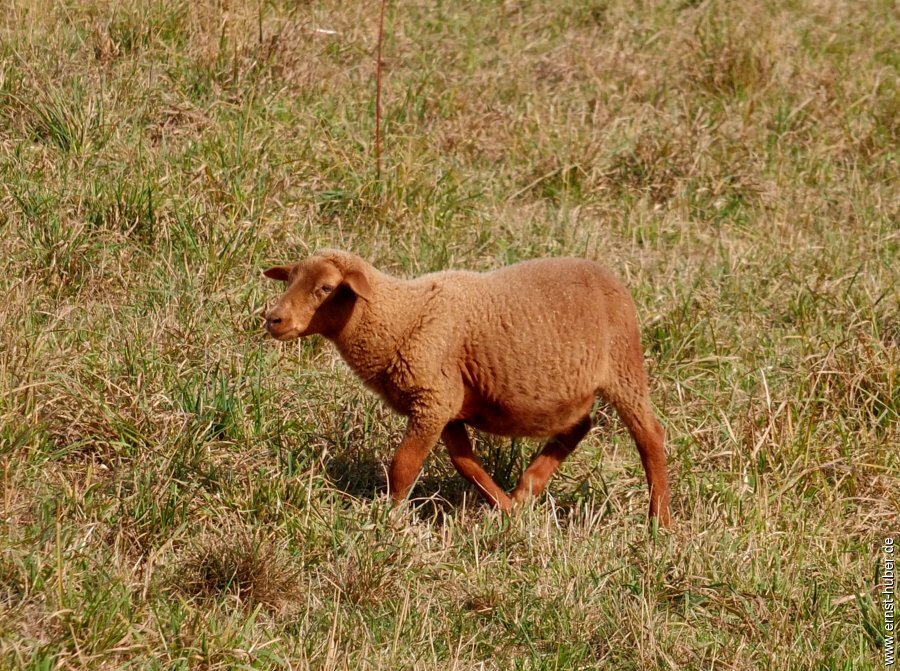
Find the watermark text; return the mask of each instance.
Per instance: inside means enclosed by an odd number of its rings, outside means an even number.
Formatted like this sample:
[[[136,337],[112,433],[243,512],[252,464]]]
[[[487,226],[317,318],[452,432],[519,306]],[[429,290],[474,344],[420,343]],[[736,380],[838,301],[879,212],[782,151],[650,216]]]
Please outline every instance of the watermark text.
[[[879,596],[883,610],[883,622],[885,634],[884,641],[884,667],[893,667],[895,663],[895,643],[896,637],[895,606],[896,598],[895,543],[893,537],[886,537],[882,546],[883,563],[882,568],[882,584]]]

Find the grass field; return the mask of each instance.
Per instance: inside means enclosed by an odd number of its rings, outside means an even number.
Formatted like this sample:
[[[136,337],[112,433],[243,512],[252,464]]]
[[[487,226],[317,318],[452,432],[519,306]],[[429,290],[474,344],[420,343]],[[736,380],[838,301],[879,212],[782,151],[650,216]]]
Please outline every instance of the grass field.
[[[900,19],[891,0],[862,0],[390,2],[384,49],[384,167],[377,177],[373,149],[378,4],[276,0],[4,0],[0,5],[0,483],[0,669],[882,669],[884,631],[878,589],[881,541],[900,534],[900,170]],[[327,245],[355,250],[390,272],[408,276],[449,267],[485,270],[530,257],[569,254],[599,259],[627,281],[639,306],[655,407],[667,430],[675,526],[655,533],[645,525],[647,493],[635,448],[613,413],[599,407],[596,428],[551,483],[549,495],[509,519],[485,508],[456,475],[440,447],[428,461],[410,507],[392,513],[384,495],[384,469],[404,423],[363,390],[326,341],[279,344],[264,336],[258,312],[281,288],[260,278],[260,269]],[[537,444],[481,436],[478,449],[499,481],[510,487]]]

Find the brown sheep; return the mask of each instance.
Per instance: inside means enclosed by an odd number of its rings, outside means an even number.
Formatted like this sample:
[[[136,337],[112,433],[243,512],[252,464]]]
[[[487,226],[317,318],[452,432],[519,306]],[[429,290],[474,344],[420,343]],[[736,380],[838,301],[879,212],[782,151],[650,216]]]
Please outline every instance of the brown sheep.
[[[319,333],[332,341],[357,376],[396,411],[408,418],[407,430],[388,472],[390,496],[398,502],[406,498],[430,450],[441,437],[456,469],[492,503],[504,510],[543,490],[550,476],[591,428],[590,411],[597,393],[615,407],[639,449],[650,493],[649,515],[665,526],[670,518],[663,429],[651,410],[636,312],[630,293],[612,274],[593,261],[575,258],[551,258],[526,261],[488,273],[444,271],[409,280],[389,276],[354,254],[324,249],[297,264],[268,268],[263,275],[287,283],[287,290],[265,316],[267,331],[280,341]],[[523,473],[511,497],[496,484],[473,452],[466,426],[504,436],[551,438]]]

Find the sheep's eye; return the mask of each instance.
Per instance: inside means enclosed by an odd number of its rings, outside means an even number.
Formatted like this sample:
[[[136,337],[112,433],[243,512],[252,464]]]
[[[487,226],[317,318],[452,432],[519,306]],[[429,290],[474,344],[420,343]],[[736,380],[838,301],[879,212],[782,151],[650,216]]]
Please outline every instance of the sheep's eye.
[[[334,289],[334,287],[330,285],[322,285],[321,289],[323,293],[328,294],[332,293]]]

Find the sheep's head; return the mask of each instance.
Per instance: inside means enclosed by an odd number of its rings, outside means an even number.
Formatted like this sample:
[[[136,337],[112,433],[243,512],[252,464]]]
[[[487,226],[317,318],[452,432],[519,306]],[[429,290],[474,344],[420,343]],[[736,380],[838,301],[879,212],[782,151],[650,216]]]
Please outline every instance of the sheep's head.
[[[349,266],[338,259],[315,255],[297,264],[271,267],[263,272],[266,277],[286,283],[287,289],[274,306],[265,313],[266,327],[271,336],[279,340],[288,340],[314,334],[332,335],[340,331],[352,314],[358,300],[371,300],[371,288],[364,270]]]

